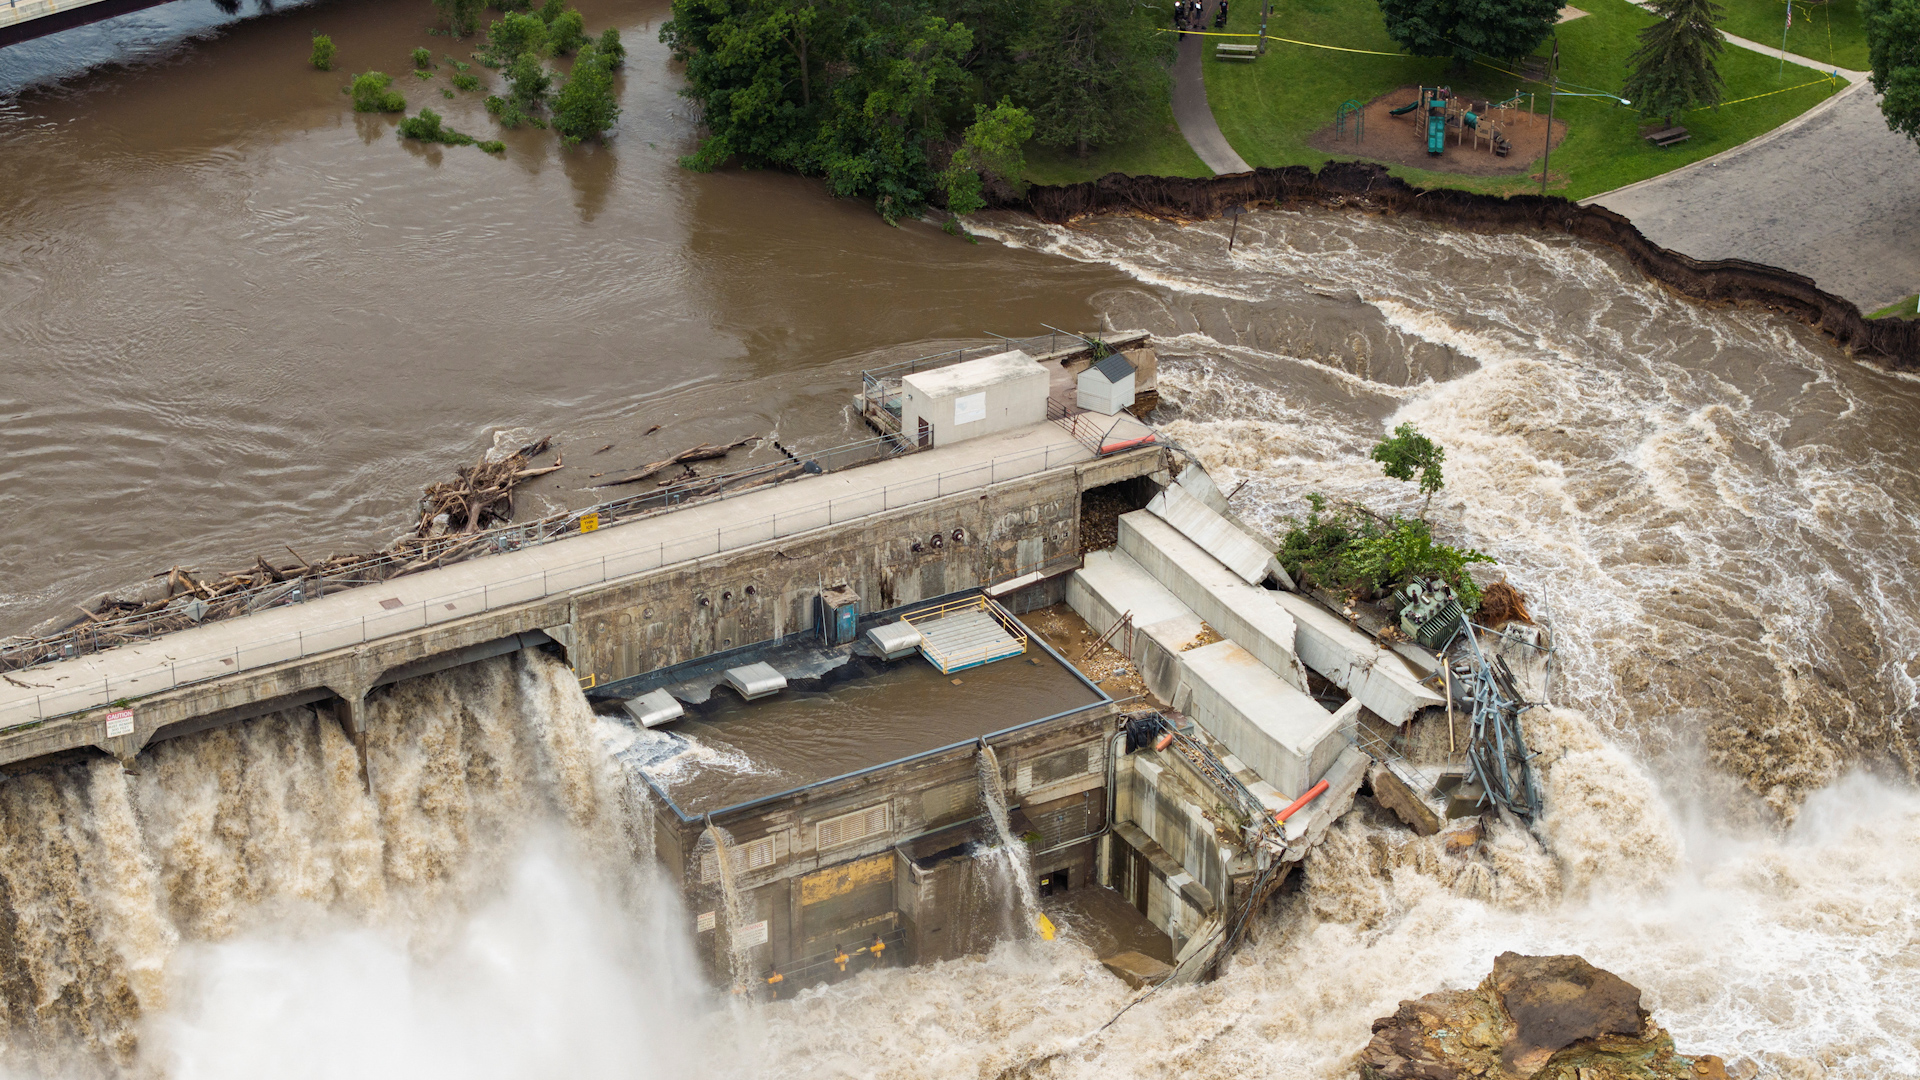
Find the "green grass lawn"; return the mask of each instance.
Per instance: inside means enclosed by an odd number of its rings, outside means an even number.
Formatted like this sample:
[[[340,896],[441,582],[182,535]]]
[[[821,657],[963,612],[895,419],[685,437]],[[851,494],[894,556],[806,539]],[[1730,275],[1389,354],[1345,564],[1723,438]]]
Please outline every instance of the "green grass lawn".
[[[1871,314],[1869,318],[1885,318],[1889,317],[1910,318],[1920,318],[1920,294],[1904,299]]]
[[[1499,100],[1519,89],[1545,94],[1545,87],[1475,64],[1464,75],[1453,72],[1450,61],[1399,56],[1373,56],[1273,43],[1267,55],[1252,64],[1205,61],[1208,97],[1223,133],[1241,156],[1255,166],[1319,165],[1335,155],[1309,147],[1307,138],[1331,122],[1340,103],[1351,98],[1364,102],[1401,85],[1444,82],[1462,94]],[[1569,124],[1568,137],[1553,153],[1551,192],[1580,200],[1721,152],[1776,127],[1829,96],[1845,84],[1822,80],[1820,73],[1788,64],[1782,74],[1778,60],[1729,45],[1718,61],[1729,103],[1718,110],[1700,110],[1678,119],[1693,132],[1692,140],[1661,150],[1639,138],[1640,114],[1604,98],[1561,97],[1555,114]],[[1577,84],[1617,93],[1626,76],[1626,62],[1653,16],[1621,0],[1583,0],[1578,5],[1591,14],[1559,26],[1562,89]],[[1395,51],[1374,0],[1278,0],[1268,33],[1304,41],[1384,52]],[[1539,189],[1524,177],[1472,177],[1397,166],[1392,171],[1417,184],[1504,193]],[[1233,10],[1229,31],[1257,32],[1260,9],[1250,1]],[[1785,90],[1752,100],[1735,100]]]
[[[1868,50],[1857,0],[1827,0],[1826,4],[1795,0],[1792,27],[1786,31],[1786,50],[1796,55],[1857,71],[1869,68]],[[1786,0],[1717,0],[1727,10],[1719,25],[1725,31],[1769,46],[1780,47],[1785,17]]]
[[[1208,177],[1214,175],[1191,149],[1178,129],[1169,102],[1161,105],[1144,133],[1126,142],[1091,151],[1086,159],[1077,158],[1071,150],[1056,150],[1030,145],[1026,149],[1026,179],[1037,184],[1066,184],[1092,179],[1115,171],[1140,176]]]

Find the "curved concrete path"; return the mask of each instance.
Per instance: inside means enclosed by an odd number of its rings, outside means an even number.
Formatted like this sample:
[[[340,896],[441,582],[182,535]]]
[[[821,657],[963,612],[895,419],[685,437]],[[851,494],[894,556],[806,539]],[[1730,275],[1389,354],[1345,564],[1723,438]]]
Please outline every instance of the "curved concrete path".
[[[1920,147],[1887,127],[1871,85],[1859,82],[1787,125],[1707,160],[1588,200],[1626,216],[1653,242],[1700,259],[1739,258],[1779,266],[1814,278],[1823,289],[1845,297],[1870,312],[1920,291]]]
[[[1216,174],[1247,172],[1252,168],[1234,151],[1221,132],[1207,101],[1202,64],[1205,56],[1206,38],[1193,35],[1181,35],[1173,71],[1172,106],[1175,119],[1185,139],[1206,166]],[[1206,8],[1206,22],[1210,25],[1215,5],[1209,1]]]

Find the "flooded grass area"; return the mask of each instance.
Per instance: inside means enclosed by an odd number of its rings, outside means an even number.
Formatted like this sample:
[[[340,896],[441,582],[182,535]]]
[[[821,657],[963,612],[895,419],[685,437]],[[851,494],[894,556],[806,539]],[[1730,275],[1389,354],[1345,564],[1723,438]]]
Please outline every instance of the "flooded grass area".
[[[1099,696],[1044,649],[1030,646],[1026,654],[946,676],[916,655],[888,664],[856,657],[820,690],[789,689],[773,697],[747,703],[729,690],[716,691],[708,702],[668,729],[633,733],[633,743],[619,750],[620,757],[646,774],[686,813],[706,813],[969,740],[1100,701]]]

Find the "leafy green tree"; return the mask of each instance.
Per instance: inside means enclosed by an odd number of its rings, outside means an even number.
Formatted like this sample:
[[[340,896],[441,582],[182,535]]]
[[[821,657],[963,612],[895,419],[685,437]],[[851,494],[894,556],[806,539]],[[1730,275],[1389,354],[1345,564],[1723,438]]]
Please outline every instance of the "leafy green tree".
[[[489,24],[487,54],[497,65],[510,64],[523,54],[543,52],[547,42],[547,25],[536,15],[508,11],[501,20]]]
[[[404,112],[406,105],[404,97],[400,93],[389,89],[393,78],[381,72],[370,71],[355,77],[351,85],[350,95],[356,112]]]
[[[580,55],[568,77],[553,99],[553,125],[569,147],[585,139],[598,139],[613,126],[621,111],[613,92],[613,78],[609,62],[590,47]]]
[[[479,13],[483,6],[483,0],[433,0],[435,8],[447,22],[449,27],[456,36],[465,37],[472,34],[476,28]]]
[[[1862,0],[1861,8],[1869,49],[1871,79],[1874,89],[1883,96],[1881,107],[1890,129],[1903,133],[1920,144],[1920,0]]]
[[[627,53],[616,27],[609,26],[601,33],[596,45],[596,51],[607,63],[610,69],[616,70],[624,65]]]
[[[565,11],[564,0],[545,0],[537,13],[544,23],[550,24]]]
[[[1036,140],[1046,146],[1071,147],[1083,158],[1092,147],[1108,144],[1135,132],[1156,106],[1166,100],[1173,36],[1159,33],[1159,23],[1149,17],[1153,9],[1136,10],[1130,0],[1037,0],[1029,29],[1016,46],[1014,79],[1018,97],[1033,118]]]
[[[1033,120],[1025,111],[1004,99],[992,109],[984,105],[975,105],[975,123],[969,127],[941,177],[945,191],[948,211],[957,217],[973,213],[984,207],[983,186],[986,180],[997,180],[1011,187],[1017,195],[1025,191],[1023,147],[1033,134]]]
[[[1395,430],[1393,435],[1377,444],[1371,451],[1370,457],[1381,464],[1383,474],[1390,478],[1410,482],[1416,482],[1428,501],[1444,486],[1442,467],[1445,456],[1444,448],[1419,432],[1411,423],[1402,423]]]
[[[331,70],[332,62],[336,49],[329,35],[315,35],[312,39],[312,51],[310,57],[310,64],[318,70],[324,71]]]
[[[937,183],[927,159],[926,144],[946,132],[946,106],[966,88],[966,77],[958,62],[971,46],[971,32],[940,17],[910,13],[896,22],[868,33],[858,40],[853,71],[833,84],[830,101],[817,135],[800,160],[804,169],[824,173],[830,192],[840,197],[871,196],[878,212],[889,222],[921,210]]]
[[[547,94],[552,82],[552,76],[534,52],[523,52],[505,69],[504,76],[510,86],[509,100],[522,110],[531,111],[545,104]]]
[[[1553,30],[1562,0],[1378,0],[1388,34],[1415,56],[1452,57],[1461,64],[1479,55],[1508,60],[1528,54]]]
[[[583,16],[576,10],[569,10],[559,14],[547,24],[547,44],[552,55],[563,56],[571,54],[590,41],[585,34]]]
[[[1724,84],[1714,60],[1724,47],[1724,39],[1716,24],[1725,10],[1711,0],[1653,0],[1648,6],[1661,20],[1640,32],[1641,46],[1628,58],[1632,70],[1621,92],[1646,116],[1663,118],[1670,127],[1677,114],[1699,107],[1717,107],[1723,97]]]

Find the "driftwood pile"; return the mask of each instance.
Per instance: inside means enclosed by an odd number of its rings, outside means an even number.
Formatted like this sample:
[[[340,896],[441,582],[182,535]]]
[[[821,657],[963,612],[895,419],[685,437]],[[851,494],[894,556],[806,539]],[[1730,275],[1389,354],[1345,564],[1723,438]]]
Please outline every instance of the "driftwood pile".
[[[257,555],[252,566],[212,576],[177,565],[152,576],[147,583],[122,595],[102,595],[15,638],[0,642],[0,671],[13,671],[67,654],[69,646],[88,652],[288,602],[296,597],[307,599],[459,561],[492,549],[497,536],[488,529],[512,522],[514,488],[562,468],[561,454],[545,467],[534,462],[551,448],[550,436],[524,445],[504,457],[484,456],[475,464],[459,468],[454,478],[425,488],[414,528],[381,552],[336,555],[312,562],[288,546],[291,561]],[[638,482],[678,466],[682,469],[659,485],[682,485],[669,494],[674,501],[785,479],[804,469],[783,447],[783,459],[755,468],[701,479],[687,463],[715,459],[760,440],[756,435],[725,444],[701,444],[600,487]],[[541,538],[573,529],[573,511],[563,511],[523,525],[529,537]],[[619,499],[607,507],[615,511],[633,499]]]

